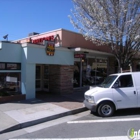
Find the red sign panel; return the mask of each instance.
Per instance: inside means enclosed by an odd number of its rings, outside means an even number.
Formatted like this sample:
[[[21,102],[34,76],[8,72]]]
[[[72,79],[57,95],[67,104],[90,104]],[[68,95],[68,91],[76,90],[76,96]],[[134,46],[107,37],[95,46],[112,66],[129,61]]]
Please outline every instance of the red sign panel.
[[[49,41],[54,41],[54,36],[53,35],[51,36],[45,37],[32,40],[32,43],[39,44],[37,43],[42,43],[44,40]]]
[[[74,58],[85,58],[85,54],[74,54]]]

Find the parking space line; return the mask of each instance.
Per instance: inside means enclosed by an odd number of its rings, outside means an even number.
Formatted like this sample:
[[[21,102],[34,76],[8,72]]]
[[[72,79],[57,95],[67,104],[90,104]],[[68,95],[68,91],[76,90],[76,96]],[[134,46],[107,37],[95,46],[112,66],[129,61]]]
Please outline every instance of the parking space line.
[[[84,120],[74,121],[70,121],[66,122],[69,124],[74,123],[96,123],[109,122],[118,122],[131,121],[140,121],[140,118],[126,118],[124,119],[109,119],[95,120]]]
[[[58,138],[52,139],[54,138],[48,139],[23,139],[26,140],[128,140],[128,137],[126,136],[114,136],[110,137],[99,137],[85,138]],[[23,140],[21,139],[8,139],[11,140]]]

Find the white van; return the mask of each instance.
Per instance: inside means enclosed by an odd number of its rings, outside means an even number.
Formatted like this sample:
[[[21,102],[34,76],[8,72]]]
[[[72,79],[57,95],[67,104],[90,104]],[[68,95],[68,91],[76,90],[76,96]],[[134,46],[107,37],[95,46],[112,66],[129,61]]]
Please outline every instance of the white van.
[[[84,103],[85,107],[86,107],[93,112],[96,112],[101,116],[105,117],[112,116],[115,110],[121,109],[132,108],[136,108],[140,107],[140,72],[129,72],[127,73],[122,73],[112,74],[107,77],[102,84],[96,87],[94,87],[85,92],[85,98]]]

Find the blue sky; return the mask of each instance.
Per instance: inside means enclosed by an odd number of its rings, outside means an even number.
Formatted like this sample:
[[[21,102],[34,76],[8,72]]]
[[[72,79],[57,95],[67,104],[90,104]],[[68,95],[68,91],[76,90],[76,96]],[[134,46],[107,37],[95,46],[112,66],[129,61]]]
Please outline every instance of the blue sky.
[[[0,40],[4,40],[3,37],[4,35],[8,34],[8,40],[14,40],[22,38],[27,37],[29,33],[34,32],[42,33],[45,32],[57,29],[62,28],[73,31],[77,31],[70,22],[69,18],[68,17],[71,13],[71,9],[73,9],[73,5],[71,0],[0,0]]]

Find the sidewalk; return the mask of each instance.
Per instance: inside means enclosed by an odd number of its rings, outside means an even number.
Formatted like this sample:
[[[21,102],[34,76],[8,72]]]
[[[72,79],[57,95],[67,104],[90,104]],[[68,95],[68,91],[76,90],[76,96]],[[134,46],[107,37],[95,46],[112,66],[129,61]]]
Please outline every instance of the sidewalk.
[[[23,128],[41,123],[47,121],[62,117],[64,116],[73,114],[78,113],[82,111],[87,110],[84,106],[83,108],[84,92],[89,88],[83,88],[83,90],[74,90],[74,93],[72,94],[60,95],[42,94],[38,95],[36,99],[7,103],[0,104],[0,134]]]

